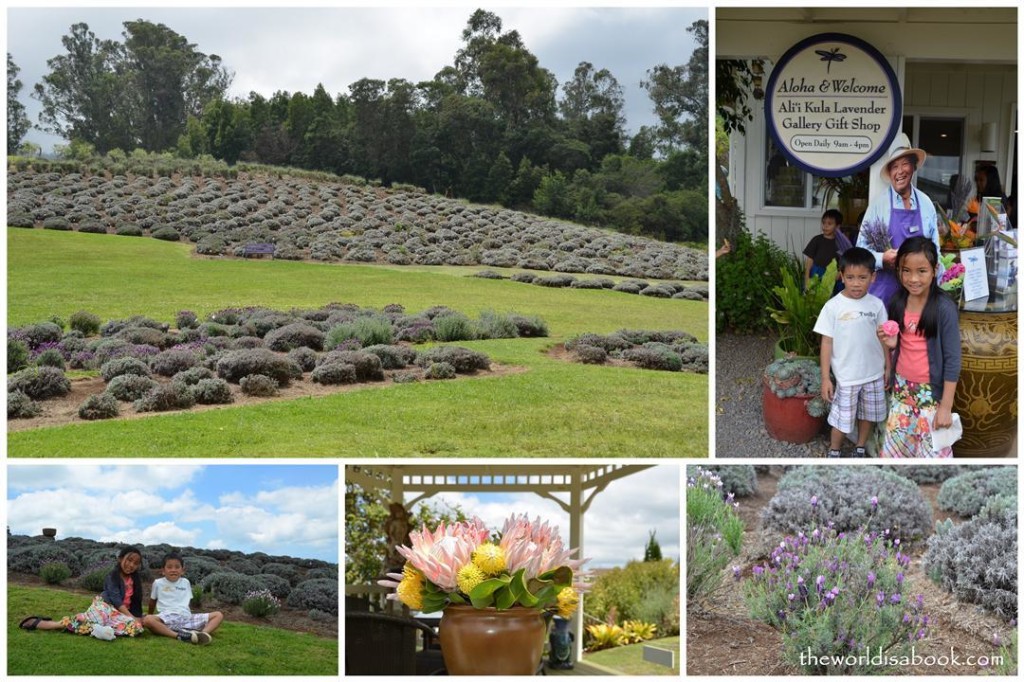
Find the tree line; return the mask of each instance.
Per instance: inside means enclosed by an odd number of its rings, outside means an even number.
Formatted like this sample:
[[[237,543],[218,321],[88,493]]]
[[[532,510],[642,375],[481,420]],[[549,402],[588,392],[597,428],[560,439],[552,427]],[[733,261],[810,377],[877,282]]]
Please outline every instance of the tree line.
[[[84,23],[75,24],[62,40],[66,52],[47,61],[49,71],[31,93],[42,105],[38,127],[103,154],[115,149],[172,152],[186,159],[209,155],[230,163],[246,161],[355,175],[392,183],[412,184],[434,192],[674,241],[701,241],[707,238],[707,21],[695,21],[689,28],[699,45],[686,64],[655,65],[642,83],[659,121],[628,136],[625,126],[623,89],[612,73],[583,61],[562,87],[524,44],[517,31],[505,31],[497,14],[478,9],[470,16],[454,59],[429,81],[360,79],[334,97],[321,84],[311,93],[278,91],[269,96],[253,92],[246,98],[226,97],[233,75],[216,55],[207,55],[167,26],[141,20],[124,23],[123,41],[99,40]],[[29,126],[18,98],[17,66],[8,54],[8,154],[16,153]]]

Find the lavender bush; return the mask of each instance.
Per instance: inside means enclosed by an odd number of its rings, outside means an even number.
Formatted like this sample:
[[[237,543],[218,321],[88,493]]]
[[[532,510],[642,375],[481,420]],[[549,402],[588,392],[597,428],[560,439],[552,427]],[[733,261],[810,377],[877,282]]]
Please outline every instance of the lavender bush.
[[[687,569],[687,608],[699,607],[708,602],[717,594],[723,583],[723,571],[730,560],[738,555],[742,541],[743,523],[734,510],[733,494],[723,492],[722,480],[716,474],[697,466],[688,476],[686,493]]]

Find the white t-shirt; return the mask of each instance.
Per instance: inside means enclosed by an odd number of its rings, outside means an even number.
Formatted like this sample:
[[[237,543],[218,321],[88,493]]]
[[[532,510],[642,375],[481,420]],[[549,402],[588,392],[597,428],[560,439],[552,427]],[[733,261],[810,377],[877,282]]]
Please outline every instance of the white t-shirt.
[[[885,359],[882,345],[877,336],[877,326],[889,320],[883,302],[877,297],[869,293],[858,299],[852,299],[840,292],[826,303],[816,321],[814,332],[833,339],[831,367],[838,385],[857,385],[873,381],[883,376]]]
[[[189,606],[192,595],[192,588],[187,578],[181,577],[173,582],[165,578],[159,578],[152,583],[151,594],[151,599],[156,599],[157,614],[170,614],[191,615]]]

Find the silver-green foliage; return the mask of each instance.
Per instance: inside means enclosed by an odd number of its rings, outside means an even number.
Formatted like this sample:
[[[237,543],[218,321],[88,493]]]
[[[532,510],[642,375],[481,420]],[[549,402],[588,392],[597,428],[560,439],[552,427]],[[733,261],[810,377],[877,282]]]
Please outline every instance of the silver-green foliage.
[[[937,499],[938,505],[941,509],[954,512],[963,517],[971,517],[978,513],[987,501],[995,495],[1008,494],[1017,495],[1017,473],[1015,467],[1007,466],[994,467],[974,468],[945,481],[940,489]]]

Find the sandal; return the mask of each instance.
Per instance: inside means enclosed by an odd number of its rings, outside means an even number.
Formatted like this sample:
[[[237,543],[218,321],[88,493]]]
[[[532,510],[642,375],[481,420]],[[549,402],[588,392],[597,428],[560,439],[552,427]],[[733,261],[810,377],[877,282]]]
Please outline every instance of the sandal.
[[[19,628],[31,631],[32,630],[36,630],[40,622],[45,621],[49,621],[53,620],[47,617],[35,616],[28,616],[19,623]]]

